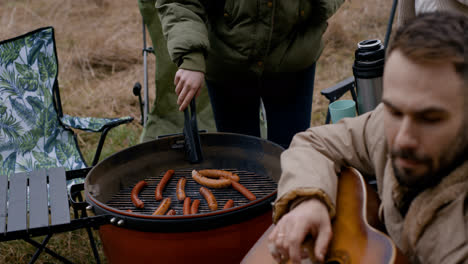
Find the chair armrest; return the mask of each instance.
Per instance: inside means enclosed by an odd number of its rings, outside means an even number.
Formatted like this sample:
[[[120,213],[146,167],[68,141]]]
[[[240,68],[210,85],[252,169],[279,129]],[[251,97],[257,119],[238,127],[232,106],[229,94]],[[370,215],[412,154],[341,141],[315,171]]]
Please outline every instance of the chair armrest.
[[[79,178],[80,179],[84,179],[92,168],[93,167],[85,167],[87,168],[77,169],[66,171],[66,179],[67,181]]]
[[[83,117],[75,117],[67,115],[63,115],[60,119],[61,123],[66,127],[78,129],[91,132],[101,132],[101,136],[97,147],[95,155],[93,159],[92,166],[96,165],[99,159],[104,142],[107,134],[109,130],[119,125],[131,122],[134,118],[129,116],[125,117],[115,118],[105,118]]]
[[[333,86],[322,90],[321,93],[323,95],[330,101],[330,103],[335,101],[345,94],[348,91],[354,91],[354,77],[350,77]]]
[[[129,116],[116,118],[106,118],[84,117],[78,117],[66,115],[64,114],[60,119],[63,125],[73,128],[93,132],[102,132],[106,128],[110,127],[114,127],[122,124],[131,122],[134,118]]]
[[[68,170],[70,171],[66,171],[66,174],[67,188],[69,192],[73,186],[74,185],[83,183],[85,178],[90,170],[93,168],[91,167],[85,167],[87,168]]]
[[[89,204],[84,200],[82,195],[82,191],[84,191],[84,182],[83,184],[85,178],[89,172],[93,167],[86,167],[86,168],[74,170],[66,171],[66,177],[68,185],[68,195],[69,203],[73,210],[75,219],[81,218],[87,216],[86,209]],[[81,216],[78,214],[81,210]]]
[[[85,210],[86,208],[89,204],[85,201],[84,202],[80,192],[84,191],[84,184],[82,183],[78,183],[80,184],[75,184],[71,186],[69,193],[68,191],[69,200],[70,204],[74,210]]]

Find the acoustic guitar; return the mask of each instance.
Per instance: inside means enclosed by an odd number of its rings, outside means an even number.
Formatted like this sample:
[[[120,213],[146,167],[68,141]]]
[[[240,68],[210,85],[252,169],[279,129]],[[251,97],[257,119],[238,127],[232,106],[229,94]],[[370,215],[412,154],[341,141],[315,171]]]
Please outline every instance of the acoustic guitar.
[[[398,264],[409,263],[392,241],[384,232],[384,226],[378,221],[378,210],[380,201],[377,194],[365,182],[361,174],[356,170],[352,168],[346,168],[340,173],[336,208],[337,213],[332,223],[333,233],[333,237],[328,250],[325,263],[330,264]],[[273,231],[273,226],[271,226],[262,236],[247,254],[240,264],[251,264],[255,263],[270,264],[276,263],[268,249],[268,236]],[[307,248],[309,252],[313,252],[313,243],[309,243],[305,242],[303,246]],[[307,263],[314,263],[311,258]],[[290,263],[288,260],[284,263]]]

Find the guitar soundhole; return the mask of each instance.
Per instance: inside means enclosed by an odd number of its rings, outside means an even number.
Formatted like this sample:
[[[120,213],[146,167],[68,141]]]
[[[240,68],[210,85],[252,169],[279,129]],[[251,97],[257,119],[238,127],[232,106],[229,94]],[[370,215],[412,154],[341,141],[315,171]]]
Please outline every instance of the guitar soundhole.
[[[326,264],[343,264],[343,263],[337,260],[330,260],[332,261],[327,261]]]

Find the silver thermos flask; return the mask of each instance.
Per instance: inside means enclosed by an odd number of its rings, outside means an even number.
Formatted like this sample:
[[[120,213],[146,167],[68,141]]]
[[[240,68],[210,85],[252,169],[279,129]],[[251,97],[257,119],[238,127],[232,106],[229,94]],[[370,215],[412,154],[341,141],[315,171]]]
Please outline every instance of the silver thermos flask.
[[[358,113],[361,114],[371,111],[381,102],[382,94],[382,80],[385,57],[385,48],[379,39],[372,39],[370,40],[365,40],[358,43],[358,47],[355,53],[355,60],[353,66],[353,73],[355,78],[357,98]]]

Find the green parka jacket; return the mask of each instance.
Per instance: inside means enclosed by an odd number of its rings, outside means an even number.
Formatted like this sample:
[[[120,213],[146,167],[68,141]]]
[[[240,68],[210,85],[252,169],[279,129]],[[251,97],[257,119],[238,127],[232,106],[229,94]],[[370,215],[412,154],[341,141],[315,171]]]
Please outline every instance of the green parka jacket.
[[[344,0],[188,0],[181,1],[167,0],[157,0],[156,6],[158,10],[171,59],[181,68],[204,72],[208,80],[226,80],[230,78],[238,78],[240,74],[259,75],[263,73],[292,72],[304,69],[310,66],[318,59],[323,47],[322,36],[327,27],[327,20],[338,8]]]

